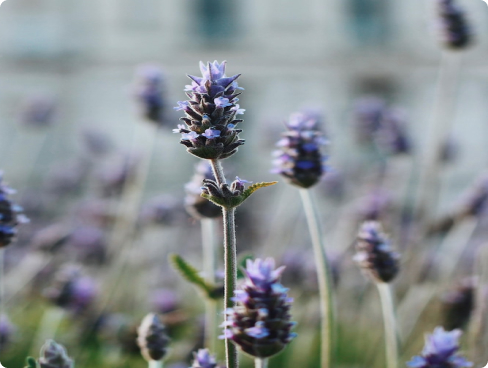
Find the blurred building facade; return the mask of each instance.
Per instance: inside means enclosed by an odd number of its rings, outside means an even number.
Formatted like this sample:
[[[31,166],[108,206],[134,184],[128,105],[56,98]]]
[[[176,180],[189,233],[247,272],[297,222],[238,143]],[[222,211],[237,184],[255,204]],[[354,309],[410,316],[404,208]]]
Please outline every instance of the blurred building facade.
[[[241,83],[246,89],[240,105],[246,109],[246,134],[249,142],[263,132],[263,124],[270,119],[283,119],[291,112],[305,106],[321,106],[327,113],[329,130],[335,139],[332,150],[347,152],[349,142],[342,133],[347,130],[350,109],[355,98],[365,94],[377,94],[409,110],[413,136],[420,141],[431,114],[437,73],[442,52],[437,40],[434,1],[343,0],[270,1],[188,0],[6,0],[0,10],[0,89],[1,145],[8,146],[14,133],[19,102],[28,94],[37,93],[55,96],[60,106],[55,130],[48,136],[51,158],[72,151],[75,131],[85,125],[95,125],[112,134],[121,142],[128,143],[137,120],[130,87],[135,67],[140,63],[157,62],[166,70],[168,99],[175,101],[184,99],[182,88],[187,82],[185,74],[198,74],[198,60],[227,60],[229,73],[242,73]],[[464,56],[453,128],[461,143],[470,145],[465,159],[470,162],[470,167],[482,167],[487,163],[479,149],[486,151],[488,108],[485,103],[488,85],[487,44],[488,10],[482,1],[462,1],[476,34],[476,43]]]

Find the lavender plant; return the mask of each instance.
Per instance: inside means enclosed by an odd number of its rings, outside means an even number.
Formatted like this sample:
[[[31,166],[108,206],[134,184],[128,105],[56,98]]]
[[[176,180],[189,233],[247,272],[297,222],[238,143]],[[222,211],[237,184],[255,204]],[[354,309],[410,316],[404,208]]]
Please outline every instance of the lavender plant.
[[[244,140],[239,138],[240,129],[235,129],[236,125],[243,121],[235,117],[244,112],[237,103],[240,88],[236,80],[240,75],[229,77],[225,75],[226,62],[219,63],[215,61],[206,65],[200,62],[200,69],[202,77],[188,75],[192,81],[191,85],[187,85],[185,90],[189,99],[185,101],[179,101],[175,110],[183,110],[186,116],[180,119],[186,124],[180,124],[173,132],[182,134],[180,143],[187,147],[187,152],[197,157],[210,160],[215,180],[206,179],[203,181],[202,196],[208,199],[222,208],[224,228],[224,264],[225,270],[224,293],[224,307],[227,309],[233,306],[232,293],[235,289],[237,272],[236,259],[235,216],[235,208],[241,204],[256,190],[275,183],[258,183],[245,188],[246,181],[238,178],[229,185],[226,180],[220,160],[230,157],[237,152],[239,146],[244,145]],[[227,368],[238,368],[237,353],[235,347],[225,338]]]
[[[148,314],[143,320],[138,330],[138,335],[137,342],[141,350],[141,353],[146,361],[149,363],[149,368],[155,368],[162,367],[162,361],[166,355],[169,342],[169,338],[166,333],[165,327],[158,316],[155,314]]]
[[[275,261],[271,257],[264,260],[258,259],[254,261],[247,259],[244,284],[241,289],[236,290],[234,299],[238,304],[232,308],[226,310],[227,319],[224,325],[224,336],[232,341],[246,353],[256,358],[256,366],[266,367],[266,360],[284,349],[297,334],[290,332],[295,324],[291,319],[290,310],[292,299],[287,296],[287,289],[280,284],[279,280],[284,268],[283,266],[275,269]]]
[[[310,193],[308,189],[317,183],[326,170],[325,163],[326,158],[320,151],[320,147],[327,142],[318,130],[318,120],[316,114],[312,115],[304,113],[294,113],[290,118],[287,124],[288,130],[283,134],[283,138],[277,144],[279,149],[276,153],[275,167],[273,172],[280,174],[286,178],[288,182],[300,188],[300,193],[304,207],[314,250],[319,288],[321,319],[321,367],[326,368],[331,367],[334,328],[332,290],[332,272],[325,252],[324,241],[320,227],[320,221]]]
[[[40,358],[38,359],[39,367],[42,368],[73,368],[74,366],[73,360],[68,356],[65,348],[61,345],[57,343],[53,340],[47,340],[45,344],[41,347]]]
[[[437,0],[437,4],[442,41],[447,48],[454,49],[464,49],[472,43],[472,35],[470,27],[466,20],[464,12],[460,6],[456,3],[456,0]]]
[[[394,368],[398,367],[398,349],[396,323],[392,294],[388,283],[392,281],[398,273],[399,269],[399,255],[391,250],[389,243],[379,223],[374,221],[369,221],[363,223],[358,234],[358,239],[356,245],[357,252],[354,259],[358,265],[375,283],[379,291],[384,319],[385,339],[387,363],[388,368]]]
[[[472,367],[473,363],[469,362],[463,357],[457,354],[459,347],[459,343],[458,341],[462,333],[460,330],[446,331],[441,327],[436,327],[433,333],[425,337],[425,344],[421,356],[414,356],[407,364],[408,367],[415,368],[429,368],[438,367],[453,368]]]

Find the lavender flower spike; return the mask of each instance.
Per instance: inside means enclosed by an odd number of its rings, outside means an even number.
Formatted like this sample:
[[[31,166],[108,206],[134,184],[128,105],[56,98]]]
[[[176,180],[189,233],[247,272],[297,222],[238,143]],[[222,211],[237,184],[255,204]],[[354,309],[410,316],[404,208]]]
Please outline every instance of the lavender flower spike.
[[[236,290],[234,300],[237,304],[234,308],[226,311],[227,317],[224,327],[224,336],[240,346],[243,351],[255,357],[266,358],[278,353],[297,335],[290,330],[296,323],[290,321],[291,316],[289,312],[292,300],[287,295],[288,290],[278,282],[284,267],[275,268],[275,262],[271,257],[264,260],[258,259],[254,261],[248,260],[245,272],[245,282],[241,290]]]
[[[426,368],[439,367],[453,368],[472,367],[473,363],[469,362],[463,357],[456,354],[459,348],[459,344],[458,340],[462,333],[460,330],[454,330],[450,332],[445,331],[442,327],[437,327],[431,335],[426,336],[426,341],[421,356],[415,356],[407,364],[408,367],[417,368]]]
[[[0,248],[8,246],[13,240],[17,232],[16,228],[19,224],[28,222],[29,220],[22,213],[23,209],[9,200],[8,196],[16,192],[2,183],[3,174],[0,170]]]
[[[180,119],[187,125],[178,128],[177,132],[182,134],[181,144],[186,146],[188,152],[198,157],[211,160],[228,158],[237,151],[238,147],[245,142],[238,137],[241,130],[233,128],[243,120],[236,119],[236,115],[242,114],[244,110],[239,108],[238,102],[239,88],[236,79],[240,76],[225,77],[225,62],[219,63],[215,61],[206,65],[200,62],[201,77],[188,75],[193,84],[186,86],[186,90],[189,101],[179,101],[176,110],[183,110],[186,116]]]
[[[164,100],[164,77],[161,68],[155,65],[142,65],[136,70],[137,85],[135,89],[135,96],[139,105],[141,113],[143,117],[159,126],[165,123],[165,117],[166,103]]]
[[[316,184],[326,170],[323,164],[326,157],[321,154],[320,150],[320,146],[326,143],[318,129],[318,121],[317,117],[310,114],[300,113],[292,114],[287,124],[288,131],[283,134],[283,138],[276,144],[280,149],[275,153],[277,157],[274,162],[275,166],[273,172],[278,173],[285,177],[290,183],[303,188],[308,188]]]
[[[388,240],[383,232],[381,225],[375,221],[368,221],[363,223],[358,234],[358,240],[356,246],[357,252],[354,258],[359,267],[363,269],[367,273],[377,282],[388,282],[392,281],[399,271],[399,254],[391,250]]]
[[[158,316],[155,314],[148,314],[143,320],[138,330],[138,335],[137,342],[141,350],[141,353],[146,361],[158,361],[163,359],[166,354],[169,341],[169,338],[166,334],[165,327]]]
[[[199,349],[197,353],[194,353],[194,360],[191,368],[218,368],[215,357],[211,355],[208,349]]]
[[[40,368],[73,368],[74,364],[72,360],[68,357],[66,350],[62,345],[58,344],[53,340],[47,340],[41,349],[39,361]]]
[[[455,0],[438,0],[437,2],[440,21],[440,26],[442,33],[442,39],[446,47],[453,49],[463,49],[469,45],[472,41],[472,34],[469,25],[466,21],[464,11],[456,4]]]

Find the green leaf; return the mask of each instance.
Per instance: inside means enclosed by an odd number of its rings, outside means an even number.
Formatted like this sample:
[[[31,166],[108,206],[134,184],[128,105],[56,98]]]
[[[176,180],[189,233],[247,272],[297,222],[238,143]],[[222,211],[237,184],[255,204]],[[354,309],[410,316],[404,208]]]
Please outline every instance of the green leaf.
[[[24,368],[37,368],[37,363],[35,359],[31,357],[27,357],[26,359],[26,363],[28,365]]]
[[[180,256],[176,254],[170,254],[169,257],[170,261],[175,269],[180,273],[182,277],[202,291],[207,297],[211,297],[214,291],[215,287],[207,283],[200,275],[198,270],[186,261]]]
[[[238,206],[244,202],[247,198],[257,190],[261,188],[267,187],[273,185],[277,183],[277,181],[272,182],[262,182],[253,184],[248,187],[241,195],[228,198],[221,198],[213,196],[208,194],[202,193],[201,196],[209,200],[219,206],[227,208],[234,208]]]
[[[237,278],[240,279],[244,278],[244,273],[242,270],[246,268],[247,259],[248,260],[252,260],[254,257],[250,254],[245,254],[240,256],[239,257],[238,261],[237,274]]]

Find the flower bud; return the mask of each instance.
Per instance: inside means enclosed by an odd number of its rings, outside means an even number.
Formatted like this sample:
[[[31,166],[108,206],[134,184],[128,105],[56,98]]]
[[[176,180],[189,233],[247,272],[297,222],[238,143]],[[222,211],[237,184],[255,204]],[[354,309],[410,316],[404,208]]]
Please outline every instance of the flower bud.
[[[72,360],[68,357],[66,350],[62,345],[58,344],[53,340],[47,340],[41,349],[39,361],[40,368],[73,368],[74,364]]]
[[[157,314],[148,314],[143,320],[138,330],[138,335],[137,342],[141,350],[141,353],[148,362],[152,360],[157,361],[162,360],[166,354],[169,341],[169,338],[166,333],[165,327],[161,321]]]

